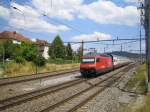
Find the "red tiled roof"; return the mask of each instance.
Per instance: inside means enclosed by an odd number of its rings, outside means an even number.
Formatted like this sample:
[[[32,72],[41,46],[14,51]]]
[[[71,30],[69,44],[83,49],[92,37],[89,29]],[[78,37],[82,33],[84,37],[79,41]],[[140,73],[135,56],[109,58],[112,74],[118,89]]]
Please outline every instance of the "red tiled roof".
[[[31,41],[29,39],[20,34],[16,32],[4,31],[5,32],[1,32],[0,35],[0,39],[9,39],[16,40],[22,42]]]

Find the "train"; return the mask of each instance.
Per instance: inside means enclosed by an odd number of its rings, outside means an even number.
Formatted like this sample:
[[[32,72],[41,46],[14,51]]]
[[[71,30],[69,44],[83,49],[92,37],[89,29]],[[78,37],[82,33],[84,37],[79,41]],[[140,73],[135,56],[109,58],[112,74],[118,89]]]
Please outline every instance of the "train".
[[[99,74],[105,73],[111,71],[115,69],[123,66],[127,64],[131,63],[131,60],[125,57],[117,56],[118,55],[106,54],[99,54],[101,55],[96,55],[90,56],[92,55],[86,55],[81,57],[80,70],[81,75],[85,77],[96,76]]]

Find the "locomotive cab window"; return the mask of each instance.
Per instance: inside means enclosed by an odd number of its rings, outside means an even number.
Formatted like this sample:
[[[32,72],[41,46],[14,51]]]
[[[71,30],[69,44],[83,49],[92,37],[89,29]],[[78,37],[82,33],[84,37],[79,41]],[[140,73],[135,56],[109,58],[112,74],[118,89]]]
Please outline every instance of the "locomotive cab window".
[[[82,61],[82,63],[94,63],[95,62],[95,58],[83,58]]]

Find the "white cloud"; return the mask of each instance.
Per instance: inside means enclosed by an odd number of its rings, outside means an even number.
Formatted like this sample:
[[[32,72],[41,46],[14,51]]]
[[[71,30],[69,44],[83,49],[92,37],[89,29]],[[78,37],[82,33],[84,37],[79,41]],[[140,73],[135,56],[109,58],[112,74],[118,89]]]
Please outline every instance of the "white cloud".
[[[13,27],[18,29],[22,29],[35,32],[44,32],[53,33],[57,33],[61,31],[68,31],[69,29],[69,28],[63,25],[54,25],[44,20],[36,10],[29,6],[24,5],[20,5],[16,3],[13,3],[10,5],[17,8],[17,10],[12,8],[9,9],[2,6],[0,6],[0,12],[2,12],[0,17],[6,19],[8,21],[9,25]]]
[[[72,37],[73,42],[74,41],[78,41],[81,42],[82,40],[85,41],[90,41],[103,40],[107,40],[112,38],[111,35],[99,32],[95,32],[91,34],[84,34]],[[81,45],[82,44],[73,44],[72,47],[74,51],[77,51]]]
[[[9,9],[6,8],[2,6],[0,6],[0,17],[6,19],[8,19],[10,14],[10,13]]]
[[[48,0],[32,0],[32,3],[33,5],[39,12],[44,13],[49,17],[52,18],[57,18],[61,19],[72,20],[76,18],[76,16],[82,19],[87,19],[91,20],[100,24],[112,24],[127,25],[132,26],[130,25],[135,25],[138,21],[138,15],[139,15],[136,7],[135,6],[131,6],[123,7],[118,6],[111,1],[101,0],[96,1],[89,4],[85,4],[84,5],[83,0],[52,0],[52,2],[51,2]],[[137,0],[124,0],[127,2],[134,2]]]
[[[71,45],[71,46],[73,50],[73,51],[77,51],[81,45],[82,44],[75,44]]]
[[[48,17],[53,18],[65,19],[69,20],[73,20],[75,18],[75,14],[77,10],[78,7],[80,7],[83,1],[84,0],[51,0],[53,1],[47,0],[32,0],[32,3],[37,10],[41,12],[46,14]]]
[[[23,14],[25,15],[23,16],[26,16],[29,17],[27,16],[32,17],[40,17],[40,15],[36,10],[31,7],[27,5],[22,5],[12,2],[11,5],[13,7],[15,7],[19,10],[15,10]]]
[[[102,40],[107,40],[112,38],[111,35],[99,32],[95,32],[92,34],[84,34],[72,37],[73,40],[78,41],[83,41],[81,40],[85,41],[89,41]]]
[[[101,24],[112,24],[127,25],[131,26],[137,24],[138,22],[139,16],[137,15],[139,15],[136,7],[134,6],[120,7],[113,3],[114,2],[108,1],[98,0],[100,1],[97,1],[87,5],[82,5],[84,6],[80,7],[79,11],[80,13],[79,17],[84,18],[89,19]]]
[[[54,33],[58,33],[60,31],[65,31],[69,30],[66,26],[60,25],[55,26],[55,25],[50,24],[47,22],[43,20],[36,18],[29,17],[24,19],[24,18],[20,16],[15,16],[17,17],[13,17],[9,22],[10,26],[12,26],[19,29],[23,29],[36,32],[45,32]]]
[[[16,28],[20,28],[32,31],[56,33],[62,31],[66,31],[70,29],[64,25],[56,25],[52,24],[44,19],[44,17],[40,14],[46,14],[48,17],[53,18],[63,19],[70,20],[76,19],[77,17],[83,19],[88,19],[92,21],[96,22],[100,24],[111,24],[126,25],[133,26],[131,25],[136,25],[138,22],[138,12],[136,7],[134,6],[120,7],[110,1],[100,0],[93,2],[89,4],[84,4],[83,1],[85,0],[52,0],[52,2],[49,0],[33,0],[29,3],[28,1],[28,4],[22,5],[15,3],[11,3],[11,5],[18,8],[20,10],[16,10],[12,8],[10,9],[0,6],[0,18],[3,18],[7,20],[10,25]]]

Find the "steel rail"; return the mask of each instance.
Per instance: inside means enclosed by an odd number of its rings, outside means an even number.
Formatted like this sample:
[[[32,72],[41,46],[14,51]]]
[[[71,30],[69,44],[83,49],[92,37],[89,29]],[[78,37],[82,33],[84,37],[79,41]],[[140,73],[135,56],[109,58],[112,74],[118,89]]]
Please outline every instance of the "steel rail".
[[[37,90],[27,93],[20,95],[15,96],[2,100],[0,100],[0,111],[2,110],[6,110],[5,109],[19,104],[26,102],[24,101],[29,101],[36,98],[41,97],[48,94],[53,93],[57,91],[59,91],[66,88],[82,83],[88,80],[92,80],[90,79],[75,79],[77,80],[67,82],[53,86],[48,87]],[[123,65],[120,65],[121,68]],[[119,66],[116,67],[116,68],[117,69]],[[117,72],[118,73],[121,71]]]
[[[117,78],[115,77],[116,78],[111,81],[105,86],[94,93],[87,98],[82,101],[67,111],[68,112],[73,112],[80,108],[81,107],[85,104],[90,100],[91,100],[100,93],[109,87],[114,83],[115,83],[115,81],[119,79],[124,75],[125,75],[125,73],[129,70],[125,71],[118,77]],[[132,66],[133,66],[133,65],[132,64]],[[129,68],[129,67],[128,66],[128,68]]]
[[[7,78],[1,78],[0,81],[3,81],[1,82],[0,82],[0,86],[3,86],[13,84],[24,82],[35,80],[47,78],[60,76],[63,75],[70,73],[78,72],[80,70],[78,69],[74,70],[72,70],[64,72],[58,72],[60,73],[54,72],[48,72],[35,74],[22,76],[13,77]],[[7,81],[4,81],[5,80]]]
[[[48,94],[53,93],[57,91],[59,91],[66,88],[71,87],[71,86],[79,84],[85,81],[86,80],[79,79],[77,79],[75,80],[63,83],[57,85],[44,88],[37,90],[27,93],[20,95],[15,96],[2,100],[0,100],[0,111],[13,106],[23,103],[27,101],[29,101],[36,98],[44,96]]]
[[[116,75],[117,74],[122,72],[123,71],[118,71],[120,72],[115,73],[112,75],[102,80],[96,84],[89,87],[80,92],[77,93],[65,99],[61,100],[61,101],[54,104],[40,111],[41,112],[49,112],[49,111],[54,109],[55,108],[68,101],[82,94],[83,93],[87,92],[88,91],[94,87],[95,87],[100,84],[110,79]],[[125,67],[127,68],[124,68],[124,70],[127,69],[129,69],[129,67]]]

